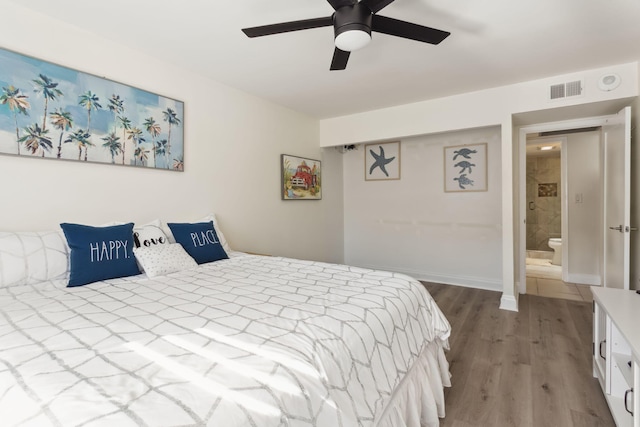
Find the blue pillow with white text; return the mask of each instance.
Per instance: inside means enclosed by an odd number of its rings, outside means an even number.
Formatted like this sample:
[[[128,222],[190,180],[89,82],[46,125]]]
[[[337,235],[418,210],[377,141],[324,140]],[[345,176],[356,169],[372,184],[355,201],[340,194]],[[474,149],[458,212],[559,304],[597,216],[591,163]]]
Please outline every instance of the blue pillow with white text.
[[[200,223],[169,223],[167,224],[171,231],[176,242],[181,244],[187,253],[199,264],[207,263],[229,258],[218,238],[213,225],[213,221]]]
[[[95,227],[77,224],[64,223],[60,225],[64,233],[71,251],[70,256],[70,275],[68,287],[80,286],[98,281],[141,274],[133,253],[134,244],[133,237],[133,223],[104,227]]]

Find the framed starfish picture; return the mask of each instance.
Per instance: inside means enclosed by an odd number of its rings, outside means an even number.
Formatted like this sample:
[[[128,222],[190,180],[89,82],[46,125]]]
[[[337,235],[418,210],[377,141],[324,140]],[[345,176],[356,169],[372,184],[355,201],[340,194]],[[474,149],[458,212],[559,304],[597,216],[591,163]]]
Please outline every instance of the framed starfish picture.
[[[399,140],[394,142],[373,143],[365,145],[365,181],[388,180],[399,180],[401,176],[401,144]]]
[[[470,192],[487,191],[487,143],[444,147],[444,188],[445,192]]]

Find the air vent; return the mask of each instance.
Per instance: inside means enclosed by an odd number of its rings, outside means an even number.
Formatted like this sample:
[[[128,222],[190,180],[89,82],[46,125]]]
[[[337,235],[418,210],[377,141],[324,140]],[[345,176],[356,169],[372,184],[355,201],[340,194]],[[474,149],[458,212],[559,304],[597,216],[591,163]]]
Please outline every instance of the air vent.
[[[551,100],[564,98],[569,97],[578,96],[582,94],[582,81],[580,80],[559,84],[551,85],[549,94]]]
[[[550,99],[554,99],[563,98],[565,97],[565,85],[563,84],[558,84],[556,85],[552,85],[550,88]]]
[[[582,86],[581,81],[572,81],[574,82],[570,82],[566,83],[566,96],[568,97],[581,95],[582,91]]]

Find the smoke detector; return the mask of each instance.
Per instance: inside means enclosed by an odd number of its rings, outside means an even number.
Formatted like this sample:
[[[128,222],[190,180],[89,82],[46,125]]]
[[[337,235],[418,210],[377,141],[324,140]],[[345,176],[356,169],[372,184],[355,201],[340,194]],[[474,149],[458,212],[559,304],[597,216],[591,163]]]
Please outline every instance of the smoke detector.
[[[621,81],[620,76],[614,73],[609,73],[601,76],[598,82],[598,86],[600,90],[605,91],[611,91],[615,89],[620,85]]]

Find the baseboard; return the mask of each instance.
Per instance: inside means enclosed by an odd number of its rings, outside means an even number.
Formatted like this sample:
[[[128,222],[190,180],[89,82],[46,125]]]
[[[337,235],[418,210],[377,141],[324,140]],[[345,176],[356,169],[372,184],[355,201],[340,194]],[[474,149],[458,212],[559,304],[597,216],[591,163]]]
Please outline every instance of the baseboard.
[[[503,294],[501,298],[500,305],[499,309],[511,311],[518,312],[518,302],[515,296],[511,296]]]
[[[583,274],[568,274],[567,277],[569,283],[581,284],[595,286],[601,286],[601,280],[600,276]]]
[[[451,285],[501,292],[503,291],[502,282],[495,280],[488,280],[484,278],[480,278],[467,276],[452,276],[427,273],[427,272],[408,269],[399,269],[395,267],[378,265],[356,264],[360,267],[386,271],[391,271],[396,272],[410,276],[418,280],[423,281]]]

